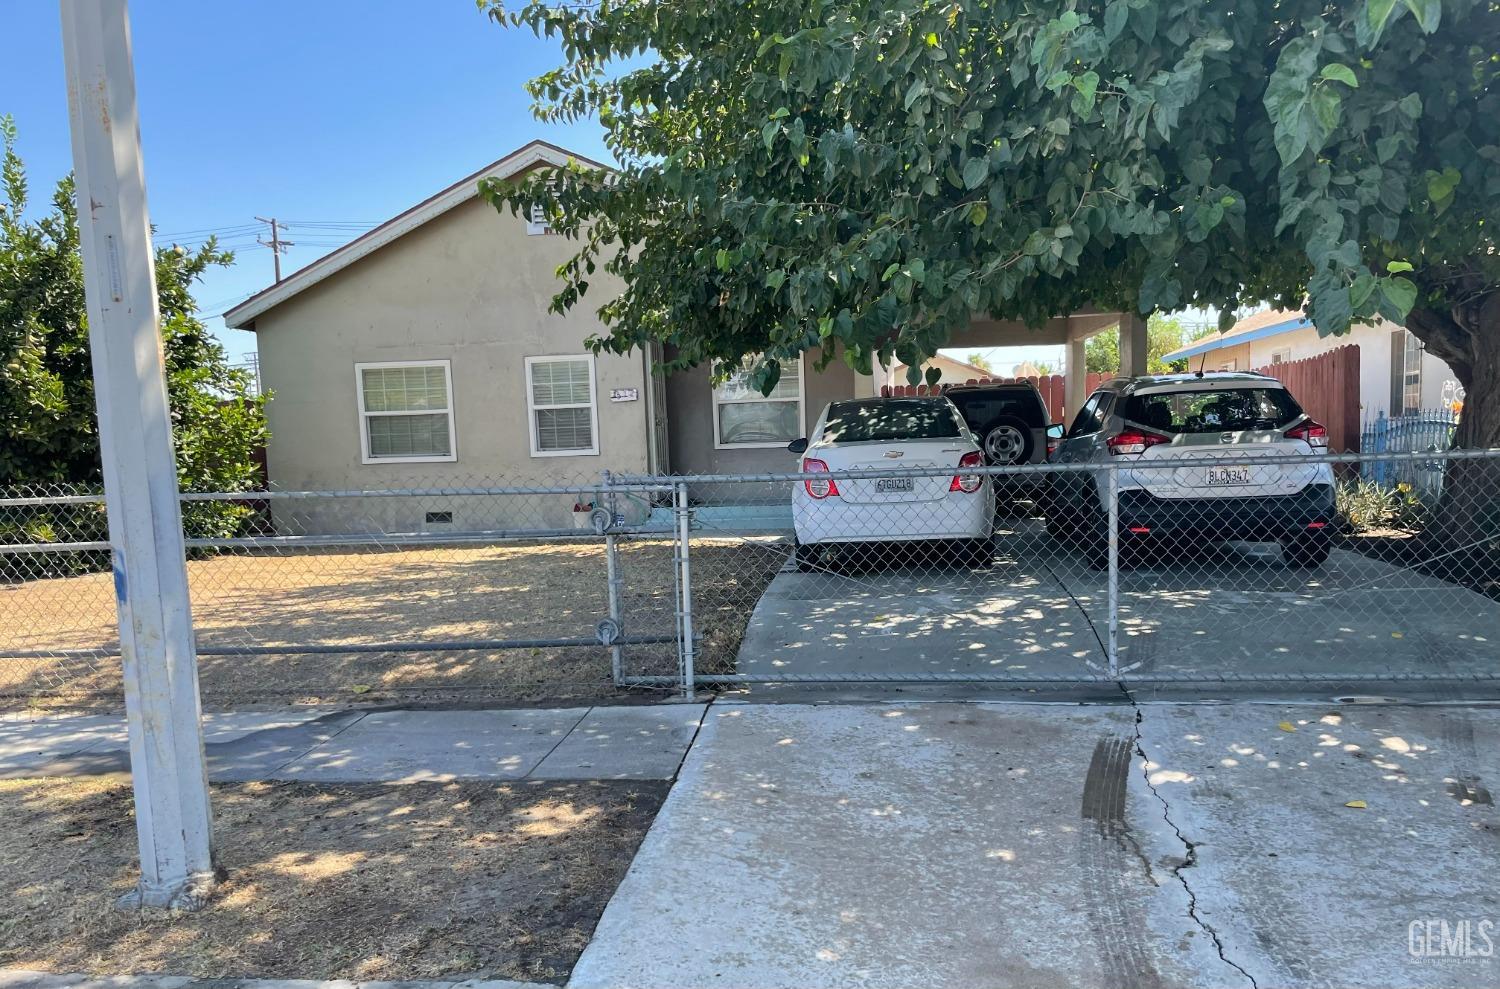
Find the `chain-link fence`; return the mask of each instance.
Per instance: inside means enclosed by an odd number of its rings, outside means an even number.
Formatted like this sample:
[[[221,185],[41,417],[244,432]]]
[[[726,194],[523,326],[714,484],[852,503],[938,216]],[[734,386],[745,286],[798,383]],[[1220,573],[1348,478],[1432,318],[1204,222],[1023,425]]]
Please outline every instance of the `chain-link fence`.
[[[742,650],[698,663],[700,684],[915,683],[1063,684],[1092,682],[1373,684],[1419,680],[1462,685],[1500,680],[1500,452],[1290,456],[1238,447],[1157,459],[1132,451],[1077,463],[998,468],[908,467],[686,479],[694,501],[693,538],[732,538],[756,549],[762,572],[739,575],[745,589],[735,603],[749,612]],[[727,585],[702,562],[693,571],[721,597]],[[1429,479],[1421,485],[1402,479],[1418,473]]]
[[[1493,684],[1500,672],[1500,453],[1438,452],[1296,456],[1239,448],[1182,458],[1106,454],[1107,460],[1011,467],[884,461],[848,471],[669,477],[600,475],[567,483],[484,483],[462,488],[183,494],[189,577],[205,705],[217,709],[293,703],[536,703],[779,683],[973,683],[994,685],[1261,682]],[[118,704],[121,684],[103,497],[96,491],[57,488],[4,492],[0,506],[0,693],[9,703]]]
[[[680,688],[680,593],[671,484],[612,491],[607,475],[569,484],[486,483],[438,489],[184,493],[181,506],[204,705],[228,709],[268,704],[437,701],[531,703],[607,697],[622,688],[670,680]],[[103,499],[97,492],[10,491],[0,498],[0,692],[14,701],[118,704],[123,690]]]

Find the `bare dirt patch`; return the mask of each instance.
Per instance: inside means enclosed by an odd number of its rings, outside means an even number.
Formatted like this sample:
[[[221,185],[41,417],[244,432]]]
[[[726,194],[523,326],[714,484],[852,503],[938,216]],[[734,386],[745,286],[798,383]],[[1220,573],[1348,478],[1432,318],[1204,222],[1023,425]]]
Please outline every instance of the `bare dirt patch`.
[[[529,639],[588,636],[607,611],[604,547],[591,541],[222,555],[188,562],[197,637],[201,648],[282,648],[460,640]],[[468,703],[498,705],[557,703],[615,697],[608,649],[592,646],[401,652],[242,653],[199,657],[204,707],[215,710],[306,704]],[[117,647],[111,575],[97,573],[0,585],[0,653],[58,653],[0,661],[0,706],[114,708],[123,700],[118,660],[86,652]],[[693,539],[694,601],[703,668],[731,668],[750,611],[788,551],[774,542]],[[620,550],[621,601],[627,635],[673,636],[677,625],[672,542],[656,539],[623,541]],[[627,646],[625,673],[669,676],[677,670],[674,644]]]
[[[664,797],[666,783],[474,783],[340,786],[277,783],[213,787],[218,845],[228,876],[207,910],[173,918],[118,911],[113,900],[134,885],[136,852],[130,788],[119,779],[0,781],[0,900],[0,967],[102,974],[167,973],[205,978],[422,979],[504,978],[561,982],[568,976]]]

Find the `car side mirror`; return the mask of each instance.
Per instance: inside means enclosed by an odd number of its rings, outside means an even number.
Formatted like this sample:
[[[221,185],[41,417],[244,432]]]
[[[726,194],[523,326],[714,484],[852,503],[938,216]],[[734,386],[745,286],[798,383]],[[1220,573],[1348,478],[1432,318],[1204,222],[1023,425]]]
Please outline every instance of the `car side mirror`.
[[[1061,439],[1064,435],[1064,427],[1060,424],[1052,424],[1047,427],[1046,434],[1049,439]]]
[[[791,441],[787,446],[787,450],[796,455],[801,455],[807,450],[809,443],[807,437],[803,437]]]

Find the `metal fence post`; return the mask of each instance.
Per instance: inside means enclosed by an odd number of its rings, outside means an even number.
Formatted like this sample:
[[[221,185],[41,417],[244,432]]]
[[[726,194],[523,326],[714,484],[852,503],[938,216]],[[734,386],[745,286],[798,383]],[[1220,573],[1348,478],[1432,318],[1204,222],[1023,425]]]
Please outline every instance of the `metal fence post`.
[[[695,640],[692,611],[692,590],[690,556],[691,511],[688,502],[688,488],[686,482],[678,482],[674,488],[674,513],[676,521],[678,552],[677,559],[680,596],[679,629],[681,640],[681,666],[683,696],[691,699],[694,695],[695,677]]]
[[[605,532],[607,597],[608,616],[616,630],[623,630],[620,594],[621,580],[617,556],[617,538],[612,524]],[[617,687],[623,685],[623,647],[618,640],[610,646],[612,682]],[[612,489],[612,473],[606,469],[602,474],[601,494],[612,521],[615,515],[615,507]]]
[[[1119,680],[1118,637],[1119,611],[1118,594],[1119,572],[1119,495],[1118,466],[1110,465],[1106,468],[1108,477],[1107,538],[1108,559],[1107,572],[1108,623],[1107,660],[1109,676],[1113,679]]]

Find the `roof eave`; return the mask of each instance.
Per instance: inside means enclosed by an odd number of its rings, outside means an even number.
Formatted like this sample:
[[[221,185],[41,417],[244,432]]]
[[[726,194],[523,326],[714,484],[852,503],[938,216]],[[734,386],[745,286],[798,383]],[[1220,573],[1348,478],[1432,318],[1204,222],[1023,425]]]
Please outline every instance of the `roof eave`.
[[[586,166],[605,169],[609,166],[541,140],[534,140],[413,206],[350,242],[318,259],[226,311],[223,318],[228,328],[254,331],[257,317],[433,219],[476,197],[480,180],[488,178],[509,178],[542,163],[562,167],[575,160]]]

